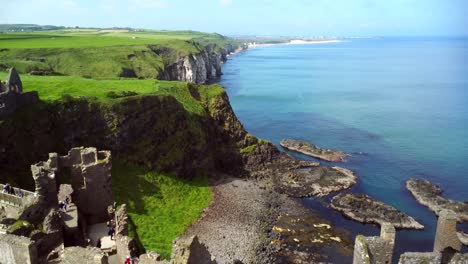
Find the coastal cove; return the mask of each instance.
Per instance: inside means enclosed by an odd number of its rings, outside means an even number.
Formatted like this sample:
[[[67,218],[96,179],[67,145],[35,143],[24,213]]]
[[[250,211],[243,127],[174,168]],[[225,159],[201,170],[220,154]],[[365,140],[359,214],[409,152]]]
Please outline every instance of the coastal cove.
[[[340,42],[256,47],[230,57],[224,66],[220,84],[226,88],[234,111],[249,133],[270,141],[281,149],[279,143],[284,138],[305,140],[324,148],[341,150],[350,154],[345,163],[319,162],[327,166],[341,166],[354,171],[358,177],[357,184],[347,192],[365,193],[404,212],[425,226],[424,230],[398,230],[394,258],[407,251],[432,251],[437,217],[429,210],[417,202],[405,188],[405,181],[413,177],[426,179],[440,186],[444,191],[444,197],[462,201],[468,200],[468,180],[465,176],[468,166],[465,160],[468,156],[468,75],[468,39],[428,38],[391,38],[387,39],[356,39]],[[349,230],[353,239],[356,234],[375,235],[379,233],[378,227],[354,222],[327,207],[333,195],[322,198],[304,198],[303,203],[318,212],[335,226]],[[306,160],[315,159],[293,152],[287,152],[294,156]],[[468,225],[459,225],[459,230],[468,231]]]

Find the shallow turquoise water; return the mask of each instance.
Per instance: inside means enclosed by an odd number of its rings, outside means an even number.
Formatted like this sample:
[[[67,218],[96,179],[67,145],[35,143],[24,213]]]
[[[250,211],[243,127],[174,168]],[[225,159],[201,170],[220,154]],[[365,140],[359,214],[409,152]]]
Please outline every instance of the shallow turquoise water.
[[[411,177],[425,178],[441,186],[445,191],[445,197],[468,201],[468,39],[394,39],[345,40],[337,43],[279,46],[252,49],[230,58],[223,68],[224,74],[220,82],[227,89],[234,111],[250,133],[271,141],[277,145],[282,138],[294,138],[308,140],[322,147],[340,149],[353,154],[349,161],[340,165],[355,170],[359,177],[359,183],[350,192],[363,192],[394,206],[412,216],[426,226],[425,231],[401,231],[397,233],[397,256],[403,251],[431,251],[437,218],[429,210],[417,203],[405,189],[404,182]],[[357,224],[323,207],[317,200],[308,199],[304,202],[314,209],[319,210],[336,225],[346,227],[354,233],[377,234],[379,230],[373,226]],[[467,230],[466,226],[458,227]]]

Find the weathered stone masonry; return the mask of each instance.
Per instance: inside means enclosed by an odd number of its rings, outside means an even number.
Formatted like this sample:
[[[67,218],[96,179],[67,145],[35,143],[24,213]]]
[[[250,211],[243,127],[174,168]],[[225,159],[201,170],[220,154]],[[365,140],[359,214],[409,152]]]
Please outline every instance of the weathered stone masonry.
[[[81,147],[70,150],[68,155],[60,156],[56,153],[50,153],[47,161],[38,163],[31,166],[31,170],[35,181],[35,186],[38,199],[36,206],[29,207],[23,214],[23,218],[29,221],[33,221],[37,218],[44,218],[44,213],[49,208],[56,207],[58,203],[57,195],[60,184],[64,182],[68,175],[71,179],[71,184],[73,189],[72,200],[77,207],[87,224],[92,224],[102,222],[109,220],[109,216],[106,209],[114,203],[113,197],[111,175],[111,155],[109,151],[97,151],[96,148],[87,148]]]
[[[462,247],[462,243],[459,238],[456,228],[457,220],[457,216],[452,210],[442,210],[439,215],[433,252],[407,252],[401,255],[398,264],[417,264],[421,263],[434,264],[464,264],[468,263],[468,254],[460,254]],[[359,234],[356,238],[354,252],[353,264],[379,264],[392,263],[392,258],[395,239],[395,230],[391,224],[386,223],[382,225],[380,237],[366,237]]]
[[[34,242],[28,238],[14,235],[0,234],[0,264],[32,264],[36,263],[37,257],[37,251],[36,246]]]
[[[23,211],[18,219],[28,222],[28,226],[32,227],[41,225],[43,230],[34,230],[26,237],[22,237],[18,233],[6,234],[0,234],[0,264],[65,264],[80,263],[109,264],[109,255],[122,264],[128,255],[144,264],[183,264],[202,263],[211,264],[216,263],[204,245],[200,243],[195,236],[187,240],[175,240],[170,262],[163,260],[158,254],[153,252],[141,254],[135,240],[129,237],[128,230],[129,221],[125,204],[115,212],[111,180],[111,153],[107,151],[98,151],[94,148],[87,148],[81,147],[70,150],[66,156],[60,156],[56,153],[50,153],[47,161],[40,162],[31,166],[31,170],[36,186],[36,193],[28,195],[35,199],[22,198],[28,202],[24,204]],[[87,231],[90,226],[105,225],[106,221],[115,222],[115,244],[109,249],[96,248],[94,243],[89,243],[90,236]],[[58,201],[69,195],[72,196],[68,210],[61,212],[57,209]],[[63,183],[71,180],[71,185]]]
[[[22,82],[15,68],[11,68],[8,75],[6,82],[0,82],[0,118],[10,114],[14,112],[19,108],[30,104],[37,103],[39,100],[38,93],[35,91],[31,92],[23,93],[23,89]]]

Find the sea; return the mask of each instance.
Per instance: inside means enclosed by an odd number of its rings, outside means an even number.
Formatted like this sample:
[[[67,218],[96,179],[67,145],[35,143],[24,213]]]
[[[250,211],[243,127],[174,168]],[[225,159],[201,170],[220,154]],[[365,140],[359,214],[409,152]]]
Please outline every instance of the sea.
[[[393,206],[413,217],[425,226],[424,231],[404,230],[397,232],[394,262],[402,252],[419,252],[432,251],[437,221],[437,217],[427,208],[419,204],[405,188],[405,181],[413,177],[426,179],[440,186],[444,190],[443,197],[468,202],[468,38],[426,37],[422,38],[390,38],[350,39],[332,43],[281,45],[252,48],[230,57],[223,67],[220,83],[227,90],[233,109],[247,131],[278,146],[281,139],[290,138],[309,141],[323,148],[338,149],[351,154],[345,163],[320,162],[325,165],[338,165],[352,170],[358,175],[358,183],[347,192],[364,193]],[[323,198],[307,198],[302,201],[314,211],[318,211],[335,226],[349,230],[352,240],[356,234],[379,235],[379,227],[355,222],[326,207],[332,196]],[[309,160],[314,159],[295,153],[289,153],[298,158]],[[459,224],[458,229],[468,232],[468,224]]]

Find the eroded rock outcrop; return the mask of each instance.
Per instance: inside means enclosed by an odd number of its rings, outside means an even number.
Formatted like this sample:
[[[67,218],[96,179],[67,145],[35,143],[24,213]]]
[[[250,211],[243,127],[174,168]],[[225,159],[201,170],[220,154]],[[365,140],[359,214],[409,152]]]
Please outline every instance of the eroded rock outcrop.
[[[381,225],[387,222],[391,224],[396,228],[405,229],[423,229],[424,227],[413,218],[391,206],[375,199],[365,194],[341,194],[334,197],[331,201],[331,207],[346,216],[356,221],[363,223],[368,223]]]
[[[291,139],[284,139],[279,143],[283,148],[303,154],[309,156],[323,160],[333,162],[341,162],[345,160],[345,158],[350,155],[338,150],[323,149],[311,143],[299,140]]]
[[[185,56],[178,57],[177,62],[167,62],[163,71],[159,74],[158,79],[167,80],[173,80],[190,82],[203,83],[217,79],[221,76],[221,66],[227,59],[228,55],[236,50],[236,46],[228,44],[221,48],[215,45],[208,45],[200,49],[199,53],[192,54]],[[161,51],[157,48],[153,48],[154,52],[161,54],[169,51]]]
[[[284,172],[279,175],[279,179],[277,189],[282,192],[294,197],[299,197],[316,196],[320,197],[328,195],[332,193],[347,189],[354,185],[358,179],[350,170],[338,167],[312,166],[310,167],[301,167]]]
[[[411,179],[406,182],[406,187],[411,193],[417,201],[426,206],[438,216],[442,210],[447,209],[451,210],[455,212],[457,216],[458,222],[464,222],[468,221],[468,201],[463,202],[447,199],[441,196],[443,192],[440,187],[426,180],[420,179]]]

